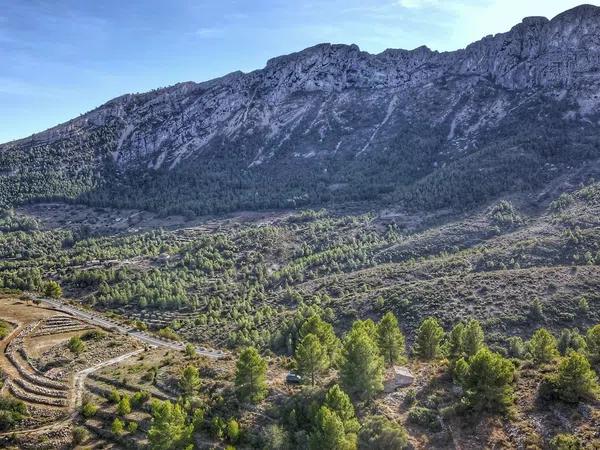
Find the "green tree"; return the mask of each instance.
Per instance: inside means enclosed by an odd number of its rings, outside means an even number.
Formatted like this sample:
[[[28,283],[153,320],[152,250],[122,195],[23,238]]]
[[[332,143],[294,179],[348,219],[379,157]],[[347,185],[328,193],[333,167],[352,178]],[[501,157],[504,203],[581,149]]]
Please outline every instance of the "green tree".
[[[108,397],[108,399],[111,403],[116,404],[121,400],[121,395],[119,391],[117,389],[113,388],[109,394]]]
[[[117,413],[122,416],[126,415],[130,413],[131,413],[131,405],[129,396],[125,395],[124,395],[119,402],[117,408]]]
[[[521,337],[517,336],[512,336],[507,339],[508,345],[507,353],[511,357],[520,359],[524,357],[527,351],[526,345]]]
[[[513,397],[513,389],[512,384],[514,380],[515,373],[515,369],[512,363],[508,360],[484,347],[479,350],[476,354],[469,359],[468,364],[468,368],[462,378],[462,384],[465,394],[465,400],[470,407],[477,410],[504,411],[512,403]]]
[[[384,358],[386,364],[389,366],[399,363],[403,358],[405,354],[405,338],[399,328],[397,319],[393,313],[387,312],[383,317],[378,324],[377,329],[378,339],[378,343],[381,353]]]
[[[356,433],[361,426],[355,416],[355,412],[354,407],[348,395],[336,384],[330,388],[326,394],[323,404],[325,406],[330,410],[337,414],[342,421],[346,432]]]
[[[189,358],[193,358],[196,354],[197,353],[196,348],[193,344],[189,343],[187,343],[184,350],[184,354]]]
[[[383,389],[384,362],[379,353],[379,349],[376,343],[363,326],[358,326],[351,329],[344,340],[342,354],[342,362],[340,370],[340,378],[345,390],[354,396],[367,400],[372,398],[375,394]]]
[[[408,436],[405,429],[400,425],[390,420],[383,416],[371,416],[365,422],[358,435],[358,448],[361,450],[400,450],[408,448]]]
[[[205,418],[205,412],[203,408],[199,407],[198,407],[193,410],[192,419],[192,423],[195,431],[198,431],[203,427]]]
[[[71,352],[77,355],[81,354],[85,349],[85,345],[84,343],[79,336],[73,336],[69,341],[68,343],[68,347]]]
[[[253,347],[248,347],[241,353],[236,366],[236,372],[235,383],[239,397],[244,401],[250,401],[256,404],[266,397],[267,391],[266,376],[267,364],[259,354],[257,350]]]
[[[56,281],[50,280],[45,284],[44,291],[44,295],[47,297],[56,298],[60,298],[62,295],[62,290],[60,286]]]
[[[308,333],[300,342],[296,349],[296,362],[299,373],[306,377],[309,377],[313,386],[314,386],[316,377],[326,372],[329,367],[329,359],[325,348],[320,343],[319,339],[315,335]]]
[[[316,418],[314,430],[310,436],[310,448],[313,450],[352,450],[356,449],[356,435],[350,433],[346,433],[342,420],[336,413],[330,410],[326,406],[322,406],[319,410]]]
[[[282,427],[275,424],[271,424],[266,426],[263,430],[261,434],[262,448],[266,450],[289,450],[291,447],[290,443],[291,439],[287,431]]]
[[[164,401],[154,400],[152,403],[152,419],[151,426],[148,432],[149,448],[153,450],[177,450],[185,448],[191,440],[193,429],[193,424],[187,424],[187,415],[182,406],[178,404],[174,404],[169,401]]]
[[[98,406],[91,401],[88,400],[83,403],[82,407],[81,412],[84,418],[89,418],[93,417],[96,413],[98,409]]]
[[[111,427],[111,431],[116,435],[119,436],[123,434],[124,432],[124,424],[118,417],[113,420]]]
[[[533,335],[528,345],[530,353],[535,363],[539,364],[544,363],[548,363],[554,359],[558,354],[556,340],[550,332],[544,328],[539,328]]]
[[[590,359],[593,363],[600,363],[600,323],[588,329],[586,333],[587,352]]]
[[[333,329],[332,325],[324,321],[317,315],[312,315],[304,321],[299,331],[299,340],[301,341],[306,335],[311,334],[315,335],[318,339],[320,343],[325,349],[329,360],[331,364],[335,364],[340,348],[340,343]]]
[[[451,361],[455,361],[463,357],[464,345],[465,324],[462,322],[460,322],[454,326],[450,332],[448,338],[447,351],[448,357]]]
[[[188,364],[183,371],[179,381],[179,386],[183,393],[187,396],[194,395],[199,389],[201,385],[201,379],[199,374],[199,370],[194,366]]]
[[[422,322],[417,332],[415,348],[415,352],[421,359],[430,360],[439,356],[441,348],[440,344],[444,336],[444,331],[435,318],[429,317]]]
[[[226,429],[226,434],[228,438],[231,442],[235,443],[239,440],[240,434],[240,428],[238,422],[233,418],[232,418],[227,422]]]
[[[468,357],[475,355],[479,350],[485,346],[484,339],[484,333],[480,325],[479,321],[472,319],[466,324],[464,331],[463,344],[463,348],[464,354]]]
[[[555,382],[556,391],[560,399],[569,402],[576,402],[582,399],[595,399],[598,389],[597,378],[587,358],[581,354],[576,352],[572,352],[560,362]]]
[[[541,321],[545,320],[543,309],[543,305],[539,299],[540,298],[535,298],[532,303],[530,309],[530,316],[533,320],[537,321]]]

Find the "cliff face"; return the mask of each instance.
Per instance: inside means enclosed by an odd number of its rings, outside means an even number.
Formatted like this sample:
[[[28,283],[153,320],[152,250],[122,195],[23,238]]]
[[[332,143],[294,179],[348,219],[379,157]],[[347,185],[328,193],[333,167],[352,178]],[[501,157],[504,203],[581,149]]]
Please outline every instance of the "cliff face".
[[[515,117],[530,117],[532,127],[546,116],[541,111],[559,112],[569,127],[597,125],[600,97],[600,8],[584,5],[564,13],[551,20],[540,17],[527,18],[506,33],[486,37],[462,50],[440,53],[421,47],[414,50],[388,50],[376,55],[360,51],[357,46],[323,44],[270,60],[264,69],[245,74],[238,72],[204,83],[189,82],[144,94],[122,96],[77,119],[29,138],[0,146],[0,153],[14,155],[44,145],[74,148],[91,145],[88,138],[99,129],[106,129],[102,147],[84,162],[101,167],[110,158],[123,171],[130,169],[176,169],[183,164],[197,164],[219,157],[233,158],[248,170],[267,165],[275,171],[282,160],[300,169],[314,170],[316,161],[324,171],[335,161],[353,161],[390,156],[394,161],[403,159],[403,143],[424,141],[435,135],[435,142],[427,142],[422,159],[408,158],[415,166],[404,170],[427,175],[477,149],[514,124]]]

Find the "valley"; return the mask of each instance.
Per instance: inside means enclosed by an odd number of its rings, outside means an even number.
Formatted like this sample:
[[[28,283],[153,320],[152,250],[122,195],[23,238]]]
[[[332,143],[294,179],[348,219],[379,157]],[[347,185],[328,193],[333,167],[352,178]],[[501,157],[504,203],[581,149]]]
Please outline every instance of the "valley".
[[[324,43],[269,60],[262,69],[120,96],[51,129],[0,145],[0,447],[10,449],[284,450],[521,449],[576,450],[600,447],[600,6],[581,5],[552,17],[527,17],[507,31],[490,35],[459,50],[440,52],[425,47],[369,53],[354,45]],[[425,2],[427,8],[440,7],[441,2]]]
[[[150,391],[150,397],[175,402],[181,393],[177,379],[192,360],[201,373],[200,402],[204,417],[218,417],[227,410],[248,433],[238,444],[242,448],[267,438],[258,431],[267,424],[282,421],[288,404],[309,393],[285,382],[286,373],[294,367],[304,323],[316,314],[331,324],[338,337],[351,332],[357,319],[379,321],[386,312],[393,312],[406,339],[406,347],[416,353],[419,330],[425,318],[435,317],[448,333],[460,320],[477,320],[484,333],[487,347],[512,358],[519,372],[514,389],[519,394],[509,416],[485,415],[475,419],[446,409],[456,408],[457,394],[444,359],[423,360],[412,354],[406,365],[416,376],[415,385],[379,395],[369,402],[356,404],[361,418],[383,415],[405,425],[409,444],[416,448],[455,448],[545,446],[560,429],[593,446],[598,438],[593,430],[600,416],[597,400],[576,411],[567,403],[539,399],[540,382],[555,370],[551,364],[541,366],[511,347],[514,338],[526,343],[537,328],[545,328],[563,341],[566,329],[573,340],[600,322],[600,260],[600,184],[592,183],[533,208],[525,197],[512,197],[467,213],[411,214],[387,208],[369,213],[358,204],[335,210],[282,211],[200,218],[180,223],[178,218],[158,218],[136,211],[90,209],[79,205],[51,204],[31,205],[6,214],[3,220],[1,277],[4,292],[22,291],[42,297],[39,306],[51,307],[94,328],[99,326],[117,342],[124,340],[147,351],[93,371],[75,385],[83,385],[82,399],[89,399],[99,410],[87,422],[75,408],[74,423],[86,430],[87,439],[113,445],[124,435],[133,446],[144,446],[151,426],[150,402],[132,415],[119,416],[109,398],[114,388],[121,396]],[[267,363],[267,394],[257,410],[235,402],[235,360],[247,345],[264,352]],[[68,326],[65,333],[35,352],[49,358],[69,337],[86,332]],[[221,441],[209,423],[195,434],[199,448],[209,448]],[[47,297],[47,280],[58,283],[62,292],[60,300]],[[429,426],[417,421],[415,411],[430,416]],[[134,417],[141,428],[127,432],[127,421]],[[125,430],[115,434],[111,427],[119,417]],[[319,384],[335,382],[331,371]],[[196,347],[190,360],[185,342]],[[482,430],[473,435],[465,431],[473,426]],[[35,310],[29,299],[21,308]],[[58,415],[47,419],[65,425]],[[11,324],[16,317],[0,315]],[[85,374],[85,364],[73,366]],[[8,368],[7,380],[16,374]],[[569,416],[568,424],[556,420]]]

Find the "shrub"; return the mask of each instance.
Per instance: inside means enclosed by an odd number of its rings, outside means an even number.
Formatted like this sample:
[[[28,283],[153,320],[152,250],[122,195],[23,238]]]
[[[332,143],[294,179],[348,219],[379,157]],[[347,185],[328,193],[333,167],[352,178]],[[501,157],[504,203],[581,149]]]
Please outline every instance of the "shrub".
[[[408,447],[408,437],[405,429],[400,425],[382,416],[374,416],[367,418],[363,426],[360,430],[358,437],[358,448],[361,450],[375,450],[379,449],[383,450],[388,449],[400,450]]]
[[[9,429],[28,415],[27,408],[24,402],[9,397],[1,396],[0,399],[0,431],[4,431]]]
[[[122,416],[124,416],[130,413],[131,413],[131,407],[130,400],[129,396],[125,395],[124,395],[119,402],[117,408],[117,413]]]
[[[550,448],[553,450],[578,450],[582,449],[582,445],[577,437],[570,434],[558,434],[550,440]]]
[[[113,388],[109,394],[108,399],[111,403],[115,404],[119,403],[121,399],[121,395],[119,391],[118,390]]]
[[[68,347],[71,352],[77,355],[81,354],[85,349],[85,345],[81,339],[81,338],[77,336],[73,336],[69,341],[68,343]]]
[[[115,418],[112,423],[111,427],[111,431],[116,435],[119,436],[123,434],[124,432],[124,425],[122,421],[118,418]]]
[[[227,422],[226,429],[226,433],[228,438],[231,442],[235,443],[239,440],[240,434],[240,428],[238,422],[233,418],[232,418]]]
[[[410,409],[408,415],[408,419],[409,423],[415,424],[424,427],[430,431],[435,432],[441,431],[441,424],[437,414],[434,410],[424,407],[415,406]]]
[[[74,427],[72,430],[72,443],[76,446],[81,444],[87,440],[89,436],[89,435],[88,431],[83,427],[79,426],[78,427]]]
[[[82,406],[82,414],[85,418],[89,418],[93,417],[96,413],[98,409],[97,405],[90,401],[86,401]]]

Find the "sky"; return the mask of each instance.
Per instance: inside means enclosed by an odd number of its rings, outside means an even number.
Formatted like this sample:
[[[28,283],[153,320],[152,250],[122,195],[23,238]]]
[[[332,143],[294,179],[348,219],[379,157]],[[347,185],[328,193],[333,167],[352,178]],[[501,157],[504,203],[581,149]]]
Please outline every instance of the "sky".
[[[388,48],[412,49],[422,45],[441,51],[460,49],[486,35],[507,31],[524,17],[534,15],[550,17],[580,4],[581,0],[221,0],[0,0],[0,143],[25,137],[78,116],[121,94],[146,91],[184,81],[204,81],[236,70],[249,71],[262,68],[271,57],[289,53],[323,42],[357,44],[362,50],[378,53]],[[600,5],[600,1],[586,2]]]

